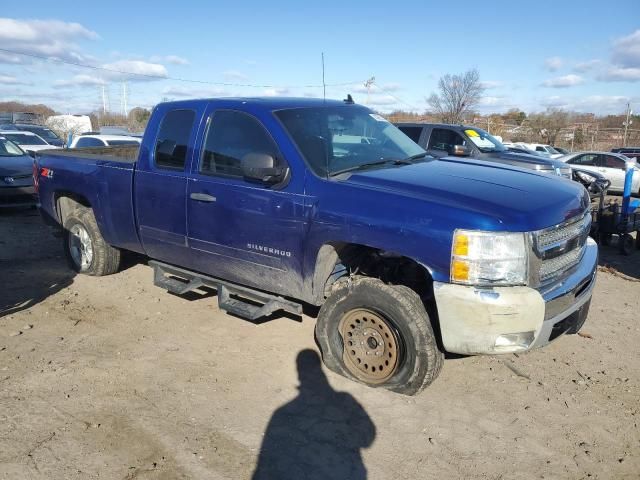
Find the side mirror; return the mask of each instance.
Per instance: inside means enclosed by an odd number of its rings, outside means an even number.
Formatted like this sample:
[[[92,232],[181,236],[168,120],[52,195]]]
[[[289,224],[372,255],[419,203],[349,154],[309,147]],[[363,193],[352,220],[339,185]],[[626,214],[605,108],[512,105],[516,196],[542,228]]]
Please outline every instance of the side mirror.
[[[461,145],[455,145],[452,150],[452,155],[457,156],[464,157],[469,156],[471,155],[471,151],[467,146]]]
[[[273,184],[278,183],[284,179],[287,172],[287,168],[277,167],[275,158],[268,154],[255,152],[246,154],[241,160],[241,169],[245,178],[269,184]]]

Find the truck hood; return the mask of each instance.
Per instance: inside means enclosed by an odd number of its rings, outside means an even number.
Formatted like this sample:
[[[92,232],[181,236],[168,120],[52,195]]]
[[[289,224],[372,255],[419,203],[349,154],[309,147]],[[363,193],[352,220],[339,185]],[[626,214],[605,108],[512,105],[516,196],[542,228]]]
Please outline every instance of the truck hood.
[[[33,159],[27,155],[21,156],[0,156],[0,179],[9,176],[20,176],[28,174],[31,175],[33,166]]]
[[[403,166],[353,173],[345,182],[353,185],[426,201],[431,204],[448,207],[459,214],[461,227],[509,231],[533,231],[559,224],[584,212],[589,205],[589,198],[585,189],[577,183],[555,176],[495,163],[469,159],[441,159]]]
[[[502,152],[493,152],[489,154],[492,157],[513,162],[532,169],[536,169],[536,165],[540,165],[539,169],[547,169],[566,168],[566,165],[549,157],[544,157],[533,154],[524,154],[513,152],[506,151]]]

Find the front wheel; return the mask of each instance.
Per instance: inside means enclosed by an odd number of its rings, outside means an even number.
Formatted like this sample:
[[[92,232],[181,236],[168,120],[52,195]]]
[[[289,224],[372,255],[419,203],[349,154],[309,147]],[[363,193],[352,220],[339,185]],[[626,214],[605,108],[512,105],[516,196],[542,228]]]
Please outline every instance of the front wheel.
[[[420,298],[414,291],[404,286],[388,285],[377,279],[364,277],[355,277],[339,281],[320,310],[316,326],[316,338],[322,352],[323,360],[328,368],[339,374],[369,386],[385,388],[402,394],[413,395],[424,389],[436,379],[443,365],[443,354],[438,348],[430,319]]]
[[[84,208],[75,210],[64,220],[64,234],[63,238],[65,254],[69,264],[76,272],[94,276],[103,276],[118,272],[120,262],[120,250],[107,244],[101,234],[92,211]]]

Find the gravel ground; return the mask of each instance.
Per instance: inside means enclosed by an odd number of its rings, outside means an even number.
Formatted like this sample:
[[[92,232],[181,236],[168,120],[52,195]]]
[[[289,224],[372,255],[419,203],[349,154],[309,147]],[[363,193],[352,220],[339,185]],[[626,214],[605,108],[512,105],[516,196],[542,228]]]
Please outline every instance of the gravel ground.
[[[620,258],[613,247],[605,249],[590,315],[580,335],[562,337],[544,349],[520,355],[447,359],[440,378],[418,397],[408,397],[360,386],[319,367],[313,336],[314,319],[283,317],[262,323],[250,323],[218,311],[214,294],[177,297],[153,286],[151,268],[132,258],[127,269],[104,279],[71,275],[61,254],[60,239],[52,238],[35,211],[0,213],[0,479],[232,479],[273,478],[264,467],[271,460],[286,468],[292,478],[370,479],[463,478],[640,478],[640,322],[640,253]]]

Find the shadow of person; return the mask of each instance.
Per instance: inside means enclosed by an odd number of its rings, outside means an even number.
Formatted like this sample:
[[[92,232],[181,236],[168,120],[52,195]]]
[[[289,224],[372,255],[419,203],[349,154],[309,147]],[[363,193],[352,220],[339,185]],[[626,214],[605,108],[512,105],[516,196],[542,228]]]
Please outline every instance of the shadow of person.
[[[293,400],[279,408],[272,416],[266,430],[256,468],[252,480],[276,479],[280,480],[293,479],[299,480],[306,479],[359,480],[368,477],[361,455],[360,450],[371,445],[375,437],[375,426],[364,409],[350,394],[333,390],[321,368],[320,358],[315,351],[306,348],[297,355],[297,364],[299,379],[299,395]]]

